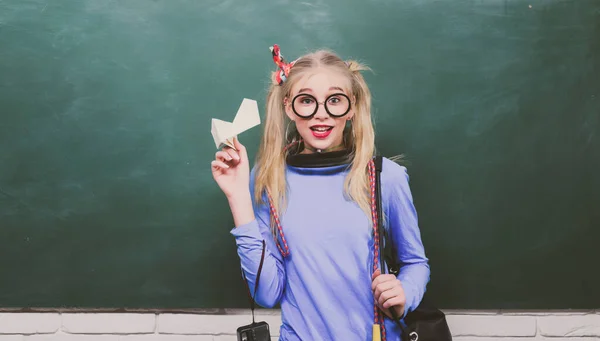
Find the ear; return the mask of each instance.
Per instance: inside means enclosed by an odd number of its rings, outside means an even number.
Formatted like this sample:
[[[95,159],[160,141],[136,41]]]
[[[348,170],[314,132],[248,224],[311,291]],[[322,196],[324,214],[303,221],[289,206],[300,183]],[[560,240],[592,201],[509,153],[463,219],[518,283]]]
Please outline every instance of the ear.
[[[349,113],[345,116],[347,120],[351,120],[353,118],[355,111],[356,101],[356,97],[354,96],[352,96],[351,103],[351,108]]]
[[[294,113],[292,108],[291,103],[288,97],[284,97],[284,106],[285,112],[289,119],[293,121],[296,119],[296,115]]]

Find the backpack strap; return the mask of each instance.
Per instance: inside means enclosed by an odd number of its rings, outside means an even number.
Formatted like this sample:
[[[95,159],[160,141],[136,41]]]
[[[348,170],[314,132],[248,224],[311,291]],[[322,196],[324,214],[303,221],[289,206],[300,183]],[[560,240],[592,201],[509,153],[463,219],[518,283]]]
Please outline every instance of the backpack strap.
[[[380,239],[379,237],[380,250],[384,250],[380,254],[381,273],[384,274],[388,272],[397,276],[399,270],[398,263],[396,260],[392,240],[389,238],[383,223],[382,206],[381,181],[382,163],[382,158],[379,154],[374,157],[375,173],[375,181],[377,220],[377,225],[379,232]],[[400,318],[396,315],[395,310],[391,309],[390,311],[394,320],[400,327],[403,331],[403,327],[400,322]]]
[[[378,225],[380,238],[380,250],[383,250],[382,255],[383,258],[380,264],[386,264],[388,272],[397,276],[399,272],[399,264],[396,258],[395,248],[391,238],[391,234],[385,229],[383,220],[382,207],[381,180],[381,174],[383,165],[382,156],[376,155],[374,158],[374,162],[376,173],[376,184],[377,206]]]
[[[374,156],[374,161],[376,172],[378,173],[378,177],[380,172],[381,174],[382,169],[382,156],[378,155]]]

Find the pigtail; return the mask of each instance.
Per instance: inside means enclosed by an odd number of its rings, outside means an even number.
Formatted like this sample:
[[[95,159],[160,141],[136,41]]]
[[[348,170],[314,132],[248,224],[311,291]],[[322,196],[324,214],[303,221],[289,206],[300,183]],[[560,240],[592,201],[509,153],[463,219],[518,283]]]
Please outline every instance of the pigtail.
[[[361,71],[371,70],[367,66],[354,60],[351,60],[346,62],[352,78],[352,92],[354,96],[354,105],[355,115],[351,121],[352,137],[352,144],[354,147],[354,163],[345,181],[345,191],[363,210],[367,216],[370,212],[369,179],[366,169],[375,152],[375,135],[372,121],[371,110],[371,93]]]
[[[271,85],[275,86],[279,86],[278,77],[279,72],[277,71],[275,71],[271,73]]]
[[[350,72],[354,73],[358,73],[362,71],[370,71],[371,69],[366,65],[355,60],[349,60],[345,62]]]
[[[255,188],[255,202],[263,203],[263,195],[268,191],[276,197],[279,197],[284,183],[283,175],[284,157],[280,151],[284,146],[284,125],[285,115],[282,101],[283,93],[283,89],[275,82],[270,85],[266,101],[266,115],[264,122],[260,146],[257,155],[257,165]]]

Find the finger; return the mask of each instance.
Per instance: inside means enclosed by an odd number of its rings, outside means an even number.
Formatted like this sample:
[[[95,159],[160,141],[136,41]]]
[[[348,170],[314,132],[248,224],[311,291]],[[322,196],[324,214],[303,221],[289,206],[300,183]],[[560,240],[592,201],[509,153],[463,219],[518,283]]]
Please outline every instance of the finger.
[[[388,274],[384,274],[386,275],[379,275],[374,278],[372,282],[372,290],[375,290],[376,286],[383,282],[392,281],[397,279],[394,275]]]
[[[220,169],[226,169],[230,168],[229,165],[228,165],[222,161],[218,160],[214,160],[211,162],[211,166],[213,170],[214,171]]]
[[[394,297],[395,297],[395,295],[394,290],[389,290],[382,293],[381,294],[377,300],[379,306],[382,307],[383,307],[386,301]]]
[[[377,300],[383,292],[393,289],[397,284],[392,281],[388,281],[386,282],[381,283],[375,288],[374,292],[374,296]]]
[[[229,148],[225,151],[229,156],[229,157],[233,159],[234,160],[239,161],[240,159],[240,157],[237,151],[233,149]]]
[[[246,149],[244,145],[240,143],[237,137],[235,137],[234,140],[234,145],[237,150],[238,150],[241,157],[245,157],[247,156],[246,151]]]
[[[391,300],[402,302],[403,299],[404,301],[404,295],[400,287],[394,287],[394,288],[386,291],[382,293],[379,297],[378,301],[379,305],[385,308],[389,307],[394,304],[390,304],[387,302]]]
[[[216,152],[215,157],[216,159],[226,161],[230,161],[232,160],[232,156],[225,150],[221,150],[221,151]]]
[[[372,275],[372,290],[375,290],[376,286],[380,283],[381,279],[380,280],[381,272],[378,268],[377,271],[376,269]]]
[[[382,294],[387,293],[391,290],[395,290],[398,285],[395,281],[388,281],[386,282],[380,283],[373,292],[374,299],[375,298],[378,302],[381,297]]]
[[[405,300],[404,298],[400,296],[396,296],[396,297],[391,298],[384,302],[382,306],[383,306],[384,309],[389,309],[389,308],[397,306],[402,307],[405,305]]]

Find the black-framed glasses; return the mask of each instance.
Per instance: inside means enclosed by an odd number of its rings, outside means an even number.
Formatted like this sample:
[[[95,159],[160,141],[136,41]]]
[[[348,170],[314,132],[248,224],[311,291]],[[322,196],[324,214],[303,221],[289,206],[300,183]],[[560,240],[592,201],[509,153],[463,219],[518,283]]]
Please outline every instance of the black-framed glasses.
[[[342,93],[335,93],[328,96],[324,102],[318,102],[316,98],[309,94],[300,93],[294,97],[292,103],[292,109],[297,116],[307,119],[312,118],[317,112],[320,104],[324,106],[327,113],[331,116],[337,118],[345,116],[350,111],[351,105],[349,97]]]

